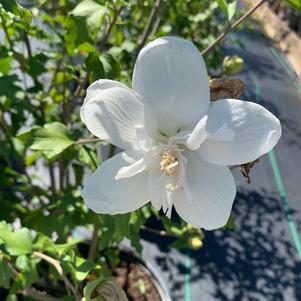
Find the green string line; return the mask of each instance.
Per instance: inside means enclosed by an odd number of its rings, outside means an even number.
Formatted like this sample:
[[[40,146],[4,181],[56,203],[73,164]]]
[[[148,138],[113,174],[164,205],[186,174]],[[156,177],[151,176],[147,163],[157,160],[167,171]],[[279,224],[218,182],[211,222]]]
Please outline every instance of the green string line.
[[[292,211],[289,205],[284,187],[282,178],[278,162],[274,151],[273,150],[269,152],[269,159],[272,166],[273,173],[275,178],[281,202],[284,209],[286,219],[288,223],[294,242],[300,261],[301,259],[301,242],[298,233],[297,228],[293,220]],[[256,75],[252,71],[249,73],[251,80],[255,86],[255,92],[256,102],[261,102],[261,86],[259,81]]]
[[[299,238],[297,229],[295,223],[294,224],[292,213],[287,200],[286,193],[284,189],[283,183],[279,167],[276,157],[275,152],[272,150],[269,154],[269,158],[272,165],[273,172],[276,180],[281,201],[283,205],[288,224],[289,224],[290,230],[292,234],[299,257],[300,261],[301,259],[301,243]]]
[[[191,268],[191,260],[189,252],[189,250],[186,251],[185,262],[185,301],[190,301],[191,299],[191,290],[190,286],[191,278],[190,272]]]
[[[299,80],[295,72],[285,59],[281,53],[274,48],[270,48],[269,46],[270,53],[271,52],[277,60],[283,67],[286,71],[287,73],[290,77],[296,89],[300,92],[301,90],[301,88]]]

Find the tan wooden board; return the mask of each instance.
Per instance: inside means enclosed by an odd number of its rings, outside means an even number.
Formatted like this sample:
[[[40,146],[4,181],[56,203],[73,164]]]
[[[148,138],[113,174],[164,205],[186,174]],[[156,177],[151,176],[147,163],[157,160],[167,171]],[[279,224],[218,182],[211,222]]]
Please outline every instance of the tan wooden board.
[[[284,53],[291,64],[296,73],[301,81],[301,39],[295,32],[290,29],[286,23],[282,20],[271,10],[267,4],[264,4],[255,11],[251,16],[255,19],[261,24],[264,31],[267,36],[274,41],[274,42]],[[256,1],[252,0],[243,0],[247,7],[253,7]]]

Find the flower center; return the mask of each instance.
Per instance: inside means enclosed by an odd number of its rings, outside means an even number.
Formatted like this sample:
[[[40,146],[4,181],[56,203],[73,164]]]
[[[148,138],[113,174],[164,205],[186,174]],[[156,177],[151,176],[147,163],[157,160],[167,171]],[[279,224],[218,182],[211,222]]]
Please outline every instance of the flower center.
[[[161,153],[161,157],[160,166],[161,171],[166,173],[167,175],[171,175],[175,174],[179,165],[178,159],[175,151],[165,151]]]

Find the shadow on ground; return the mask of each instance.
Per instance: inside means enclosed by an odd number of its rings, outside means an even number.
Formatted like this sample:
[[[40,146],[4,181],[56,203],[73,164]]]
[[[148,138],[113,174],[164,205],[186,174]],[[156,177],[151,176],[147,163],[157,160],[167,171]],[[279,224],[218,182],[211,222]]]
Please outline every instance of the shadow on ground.
[[[297,258],[294,247],[286,237],[287,232],[276,224],[283,225],[285,217],[277,198],[266,191],[252,191],[240,188],[234,208],[234,214],[238,226],[235,231],[207,231],[203,249],[196,251],[189,251],[191,262],[191,271],[190,275],[191,287],[198,286],[199,290],[195,288],[193,292],[199,291],[202,297],[192,296],[192,300],[205,300],[230,301],[255,300],[278,301],[301,300],[301,265]],[[144,238],[150,241],[156,240],[160,251],[155,258],[156,264],[168,275],[167,279],[173,300],[183,300],[183,295],[185,283],[180,275],[185,275],[187,271],[184,260],[180,261],[175,252],[168,252],[168,239],[161,239],[158,243],[158,238],[147,234]],[[186,251],[180,251],[184,258]]]

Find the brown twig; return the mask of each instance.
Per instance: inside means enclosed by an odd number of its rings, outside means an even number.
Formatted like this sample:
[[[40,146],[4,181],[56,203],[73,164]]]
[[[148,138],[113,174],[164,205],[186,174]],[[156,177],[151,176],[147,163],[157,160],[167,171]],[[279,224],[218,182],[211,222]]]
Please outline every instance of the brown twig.
[[[137,54],[142,49],[146,42],[148,37],[152,31],[153,27],[161,8],[163,3],[163,0],[156,0],[156,1],[153,7],[152,8],[148,22],[144,30],[141,38],[137,48]]]
[[[81,96],[81,92],[86,85],[88,81],[90,74],[88,71],[87,74],[80,80],[76,90],[74,94],[74,98],[76,99],[80,97]]]
[[[58,159],[59,175],[59,188],[61,192],[64,188],[64,182],[65,172],[65,168],[64,159],[62,155],[60,155]]]
[[[44,260],[50,264],[56,269],[58,273],[63,279],[65,283],[66,287],[70,289],[74,295],[75,296],[77,296],[77,293],[75,288],[68,278],[65,276],[63,270],[59,261],[47,255],[37,251],[34,251],[32,255],[36,257],[40,258]]]
[[[22,295],[33,298],[33,299],[41,301],[59,301],[61,300],[48,294],[44,291],[40,291],[34,288],[35,287],[30,287],[28,288],[27,288],[22,291],[21,290]]]
[[[48,167],[49,171],[50,183],[50,187],[53,195],[56,195],[56,184],[54,172],[54,166],[52,162],[49,162]]]
[[[201,52],[203,56],[204,55],[205,55],[218,44],[219,44],[222,39],[230,32],[234,29],[243,21],[250,15],[265,2],[268,0],[260,0],[254,7],[249,10],[244,14],[235,22],[226,28],[218,37],[215,41],[204,50]]]
[[[116,22],[122,11],[124,7],[125,6],[120,6],[115,12],[115,14],[112,20],[109,24],[105,33],[99,44],[100,48],[102,49],[107,41]]]
[[[25,44],[27,51],[29,57],[32,57],[32,52],[30,42],[26,31],[23,31],[24,39]]]
[[[44,291],[41,291],[36,289],[32,287],[28,287],[21,291],[20,292],[22,295],[30,297],[40,301],[59,301],[61,300],[48,294]],[[12,276],[16,278],[20,274],[13,265],[8,259],[5,259],[5,262],[12,272]]]

